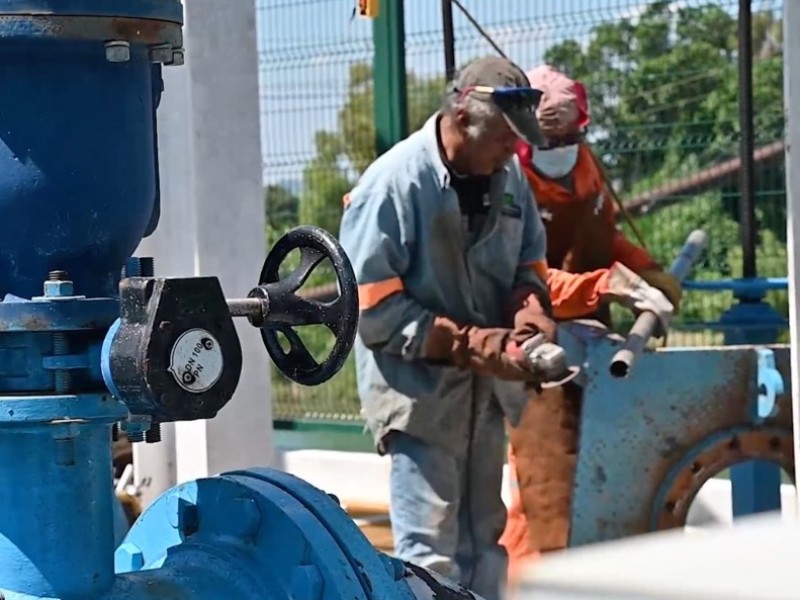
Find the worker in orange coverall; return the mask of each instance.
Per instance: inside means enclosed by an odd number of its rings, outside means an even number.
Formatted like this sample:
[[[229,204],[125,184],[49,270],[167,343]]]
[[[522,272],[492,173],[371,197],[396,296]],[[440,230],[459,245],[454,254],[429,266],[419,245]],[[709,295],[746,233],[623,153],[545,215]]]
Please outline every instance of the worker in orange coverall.
[[[634,244],[616,227],[613,191],[584,137],[591,119],[585,87],[547,64],[527,73],[531,86],[544,92],[536,114],[547,143],[535,148],[523,143],[517,144],[517,153],[545,226],[547,244],[548,282],[555,317],[562,320],[591,317],[610,325],[608,306],[593,290],[602,289],[605,280],[623,265],[636,273],[650,285],[661,290],[677,310],[681,299],[681,283],[657,264],[645,249]],[[540,474],[540,480],[531,482],[531,471],[547,463],[549,469],[566,472],[573,468],[576,453],[578,415],[569,413],[570,400],[564,397],[555,399],[549,411],[538,403],[512,432],[508,455],[512,496],[507,523],[501,542],[508,550],[510,576],[527,560],[536,557],[539,552],[565,547],[568,536],[568,509],[572,480],[564,474],[562,482],[556,486],[549,474]],[[532,528],[527,520],[518,481],[539,487],[533,496],[534,510],[547,513],[554,506],[558,507],[548,521]],[[553,453],[554,459],[548,463],[541,455],[543,449]],[[547,418],[552,419],[552,428],[543,424]],[[577,280],[569,273],[584,273]],[[534,439],[549,435],[551,440]],[[557,456],[559,444],[563,458]]]

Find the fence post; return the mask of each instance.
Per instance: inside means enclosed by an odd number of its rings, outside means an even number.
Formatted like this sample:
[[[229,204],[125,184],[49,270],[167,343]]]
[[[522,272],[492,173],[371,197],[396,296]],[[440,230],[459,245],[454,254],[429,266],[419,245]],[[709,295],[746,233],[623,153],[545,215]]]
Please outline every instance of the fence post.
[[[376,155],[380,155],[406,136],[408,131],[407,90],[406,82],[405,49],[404,4],[403,0],[384,0],[379,16],[373,20],[374,57],[373,62],[375,133]]]
[[[794,430],[795,480],[800,481],[800,391],[800,350],[798,338],[798,326],[800,322],[800,293],[797,287],[800,265],[800,209],[800,165],[791,159],[797,156],[800,145],[800,120],[795,116],[800,115],[800,61],[797,56],[800,51],[800,5],[796,2],[788,2],[783,8],[784,54],[784,104],[787,117],[785,151],[787,219],[787,239],[791,354],[792,392],[794,417],[793,424]],[[797,494],[798,504],[800,508],[800,494]]]

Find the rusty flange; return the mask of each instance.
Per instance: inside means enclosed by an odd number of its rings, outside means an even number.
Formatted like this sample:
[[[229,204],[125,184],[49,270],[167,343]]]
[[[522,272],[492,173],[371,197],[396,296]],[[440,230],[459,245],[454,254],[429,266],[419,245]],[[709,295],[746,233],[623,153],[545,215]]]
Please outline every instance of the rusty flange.
[[[764,460],[779,464],[789,475],[794,476],[794,461],[792,432],[785,429],[753,426],[731,429],[716,433],[695,446],[672,467],[656,492],[651,508],[650,527],[652,531],[683,527],[693,500],[703,485],[715,475],[727,468],[751,460]]]

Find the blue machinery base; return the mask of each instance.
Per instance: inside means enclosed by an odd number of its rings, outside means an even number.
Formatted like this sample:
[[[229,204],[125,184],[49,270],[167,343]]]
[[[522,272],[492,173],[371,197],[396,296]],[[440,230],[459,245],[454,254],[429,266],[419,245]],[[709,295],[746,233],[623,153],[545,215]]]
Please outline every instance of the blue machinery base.
[[[783,278],[756,278],[752,279],[710,282],[694,282],[686,287],[692,289],[710,291],[731,290],[737,301],[720,319],[726,346],[775,344],[781,331],[787,330],[786,320],[771,306],[765,302],[766,293],[771,290],[787,290],[787,281]],[[781,466],[760,459],[731,467],[730,475],[732,490],[732,513],[736,517],[781,509]],[[759,380],[759,397],[763,399],[762,393],[768,389],[783,391],[783,381],[790,381],[788,372],[784,377],[774,378],[768,376]],[[768,374],[774,360],[767,355],[761,355],[760,372]],[[763,418],[769,409],[769,405],[756,408],[756,418]],[[794,478],[794,472],[789,472],[789,476]]]
[[[542,521],[531,521],[541,539],[565,539],[549,549],[606,541],[684,525],[692,502],[704,483],[724,470],[754,460],[763,468],[794,474],[791,392],[789,360],[789,346],[731,346],[700,348],[669,348],[641,354],[629,375],[623,379],[610,375],[608,365],[625,341],[598,323],[578,321],[561,325],[559,339],[573,363],[584,367],[576,383],[581,387],[574,466],[566,472],[560,459],[550,468],[544,445],[539,459],[540,471],[536,475],[544,489],[563,484],[572,488],[571,502],[562,516],[549,504]],[[558,407],[569,401],[564,389],[545,390],[536,401]],[[769,478],[763,487],[744,489],[761,503],[775,493],[777,482]],[[531,437],[552,435],[552,424],[544,420],[525,432]],[[529,515],[532,509],[522,488],[522,493]],[[561,533],[561,522],[569,523],[565,535]],[[751,467],[749,473],[760,474],[759,469]],[[741,491],[741,480],[732,482]]]
[[[570,474],[556,471],[539,473],[542,481],[563,481],[572,488],[571,501],[563,520],[569,523],[563,545],[576,546],[685,525],[690,505],[705,481],[730,467],[734,517],[780,509],[781,468],[793,479],[794,468],[789,346],[774,344],[786,321],[762,300],[766,290],[785,287],[785,281],[755,280],[690,284],[688,288],[734,289],[739,303],[725,313],[719,325],[725,333],[726,346],[702,348],[667,348],[643,353],[624,380],[612,375],[607,367],[625,341],[595,322],[575,322],[562,325],[559,339],[568,352],[570,363],[584,366],[577,383],[581,388],[578,413],[577,456]],[[564,389],[545,390],[538,401],[562,407],[570,396]],[[562,534],[543,523],[532,526],[545,538],[555,539]],[[527,430],[531,436],[547,436],[549,424],[542,420],[540,432]]]

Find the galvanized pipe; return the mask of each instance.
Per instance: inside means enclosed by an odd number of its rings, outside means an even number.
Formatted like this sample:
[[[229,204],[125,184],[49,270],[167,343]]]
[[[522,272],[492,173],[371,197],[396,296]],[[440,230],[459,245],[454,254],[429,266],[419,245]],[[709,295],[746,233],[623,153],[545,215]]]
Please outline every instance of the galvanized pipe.
[[[610,364],[610,372],[613,377],[622,378],[627,376],[636,358],[644,349],[648,341],[654,334],[659,324],[657,316],[651,312],[643,312],[636,320],[630,330],[622,348],[614,356]],[[702,230],[694,230],[688,237],[679,254],[668,271],[681,281],[686,278],[708,242],[708,235]]]
[[[454,29],[453,22],[452,0],[441,0],[442,12],[443,40],[444,49],[445,67],[446,78],[449,82],[455,75]]]
[[[244,298],[240,299],[227,299],[228,308],[232,317],[252,317],[261,319],[265,318],[269,310],[267,301],[261,298]]]

